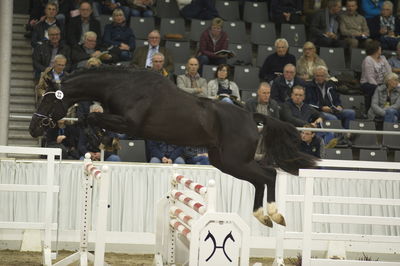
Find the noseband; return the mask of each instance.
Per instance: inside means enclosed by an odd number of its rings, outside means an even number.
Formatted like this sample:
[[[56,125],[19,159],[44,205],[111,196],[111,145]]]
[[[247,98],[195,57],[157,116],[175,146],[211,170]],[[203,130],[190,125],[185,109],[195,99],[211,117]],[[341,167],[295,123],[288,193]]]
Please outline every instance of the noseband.
[[[39,113],[34,112],[36,113],[32,114],[36,116],[40,119],[40,126],[43,127],[47,127],[54,128],[56,125],[56,123],[51,116],[51,114],[47,116],[48,115],[44,115]],[[55,93],[57,92],[52,91],[44,93],[42,97],[44,97],[49,94],[57,94]],[[61,101],[61,103],[64,109],[66,108],[64,106]],[[62,100],[60,99],[59,99],[60,101]]]

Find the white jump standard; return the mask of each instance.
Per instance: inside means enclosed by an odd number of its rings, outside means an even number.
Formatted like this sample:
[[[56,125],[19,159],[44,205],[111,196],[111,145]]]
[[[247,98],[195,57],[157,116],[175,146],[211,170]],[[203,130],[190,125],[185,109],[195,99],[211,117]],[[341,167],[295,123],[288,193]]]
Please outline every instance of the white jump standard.
[[[166,197],[160,200],[157,206],[156,251],[155,260],[155,265],[178,264],[193,266],[204,265],[232,265],[249,266],[249,228],[237,214],[233,213],[221,213],[215,211],[216,199],[215,180],[209,180],[208,188],[180,175],[174,175],[171,181],[171,190]],[[178,189],[178,185],[182,185],[188,189]]]

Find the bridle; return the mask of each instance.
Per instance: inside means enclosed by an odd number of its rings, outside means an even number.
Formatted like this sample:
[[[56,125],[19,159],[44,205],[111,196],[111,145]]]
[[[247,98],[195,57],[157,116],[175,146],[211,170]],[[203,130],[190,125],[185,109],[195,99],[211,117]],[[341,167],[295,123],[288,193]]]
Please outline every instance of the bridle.
[[[52,115],[51,114],[47,115],[41,114],[36,112],[32,115],[39,117],[37,118],[41,119],[40,121],[40,126],[43,127],[47,127],[54,128],[56,125],[56,123],[52,117]],[[44,97],[47,95],[52,94],[56,94],[56,91],[51,91],[44,93],[42,97]],[[61,103],[61,104],[63,107],[63,109],[65,109],[64,104],[63,104],[61,99],[57,98]]]

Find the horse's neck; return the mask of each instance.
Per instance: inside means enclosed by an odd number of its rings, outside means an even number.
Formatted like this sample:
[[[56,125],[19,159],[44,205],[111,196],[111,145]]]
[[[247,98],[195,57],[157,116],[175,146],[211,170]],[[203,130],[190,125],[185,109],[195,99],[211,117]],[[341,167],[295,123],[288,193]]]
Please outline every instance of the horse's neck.
[[[93,88],[86,88],[83,86],[77,89],[76,87],[72,88],[66,88],[64,92],[65,97],[65,101],[68,106],[69,107],[76,103],[78,103],[84,101],[97,101],[102,102],[102,98],[103,98],[100,90],[93,90]]]

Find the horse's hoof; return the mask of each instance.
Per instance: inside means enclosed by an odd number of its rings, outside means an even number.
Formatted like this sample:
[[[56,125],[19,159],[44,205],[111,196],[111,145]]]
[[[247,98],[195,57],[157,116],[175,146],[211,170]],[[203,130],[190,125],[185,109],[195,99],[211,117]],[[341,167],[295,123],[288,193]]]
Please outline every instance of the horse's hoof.
[[[273,225],[272,221],[270,217],[266,215],[265,216],[262,208],[257,209],[259,210],[253,212],[253,215],[263,224],[267,226],[272,228],[273,226]]]
[[[285,218],[280,213],[276,213],[272,215],[271,218],[274,222],[283,226],[286,226]]]

